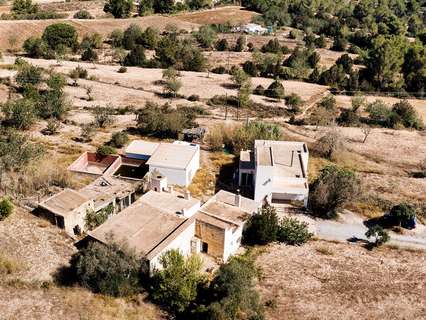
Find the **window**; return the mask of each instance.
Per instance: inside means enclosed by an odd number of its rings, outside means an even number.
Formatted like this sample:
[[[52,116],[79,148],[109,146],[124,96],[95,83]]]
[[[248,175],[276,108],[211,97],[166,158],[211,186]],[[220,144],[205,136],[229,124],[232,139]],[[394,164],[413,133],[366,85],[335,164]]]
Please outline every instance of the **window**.
[[[208,253],[208,243],[204,242],[202,244],[202,250],[200,250],[204,253]]]

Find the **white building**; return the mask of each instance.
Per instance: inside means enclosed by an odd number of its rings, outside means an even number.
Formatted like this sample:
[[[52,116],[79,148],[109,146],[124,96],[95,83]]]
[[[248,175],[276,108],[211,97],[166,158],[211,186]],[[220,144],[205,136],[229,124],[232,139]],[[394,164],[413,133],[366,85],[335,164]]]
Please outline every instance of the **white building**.
[[[254,151],[241,151],[240,155],[239,174],[239,185],[242,187],[253,187],[254,191],[254,201],[259,202],[266,201],[270,203],[300,201],[302,201],[304,206],[307,206],[308,196],[309,191],[308,187],[307,174],[309,153],[306,144],[302,142],[281,141],[259,140],[255,140]]]
[[[126,157],[130,158],[147,160],[146,165],[149,165],[149,172],[158,172],[163,176],[167,177],[168,183],[186,187],[190,184],[200,165],[200,150],[199,145],[195,144],[178,141],[171,143],[157,143],[139,140],[135,140],[126,148],[125,153]]]

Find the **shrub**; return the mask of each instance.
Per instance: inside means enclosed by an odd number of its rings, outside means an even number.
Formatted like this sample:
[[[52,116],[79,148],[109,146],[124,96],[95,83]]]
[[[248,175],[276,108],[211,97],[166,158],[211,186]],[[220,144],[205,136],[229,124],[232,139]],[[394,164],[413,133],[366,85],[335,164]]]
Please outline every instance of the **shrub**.
[[[88,71],[84,68],[80,66],[77,66],[76,68],[71,71],[70,70],[69,76],[74,79],[79,79],[79,78],[83,79],[87,79],[88,75]]]
[[[406,203],[401,203],[392,207],[389,214],[390,216],[397,225],[402,226],[408,225],[411,221],[415,219],[416,213],[415,208],[410,205]]]
[[[117,72],[120,73],[126,73],[127,72],[127,68],[123,66],[121,66],[118,70]]]
[[[112,108],[109,106],[105,107],[97,106],[93,109],[94,121],[94,125],[99,128],[104,128],[113,123],[114,121]]]
[[[249,77],[241,68],[237,67],[238,68],[234,68],[231,72],[231,78],[235,85],[235,86],[239,88],[241,86],[249,79]]]
[[[107,156],[107,155],[116,154],[116,149],[114,147],[107,145],[101,145],[103,146],[99,146],[96,151],[97,156],[102,157],[100,158]]]
[[[124,147],[123,146],[128,143],[129,139],[127,133],[123,132],[115,132],[117,133],[113,133],[110,141],[110,145],[113,147],[118,148]]]
[[[133,1],[131,0],[108,0],[105,4],[103,10],[107,13],[111,13],[114,17],[115,18],[125,18],[129,16],[133,7]]]
[[[80,46],[83,50],[87,50],[88,48],[95,49],[99,49],[102,47],[103,39],[101,35],[100,34],[95,32],[96,33],[87,34],[84,36],[81,42]]]
[[[136,44],[140,44],[139,42],[140,40],[143,36],[143,31],[141,27],[138,25],[133,23],[129,25],[129,26],[124,32],[122,35],[122,43],[123,47],[127,50],[132,50],[135,46]]]
[[[145,48],[154,50],[157,46],[160,37],[159,32],[158,30],[152,27],[147,27],[149,28],[146,28],[142,35],[142,36],[139,40],[139,41]]]
[[[87,10],[81,9],[83,10],[80,10],[73,15],[73,18],[78,19],[94,19],[94,18]]]
[[[253,91],[253,94],[260,95],[264,95],[265,93],[265,89],[262,85],[258,85]]]
[[[366,110],[369,114],[369,118],[375,123],[383,125],[385,125],[388,121],[390,117],[392,112],[390,108],[383,101],[379,100],[375,100],[374,102],[368,104],[366,108]]]
[[[370,227],[364,235],[368,238],[374,238],[374,246],[378,247],[387,242],[391,239],[389,235],[382,227],[378,225],[373,225],[375,226]]]
[[[216,126],[210,130],[209,131],[206,137],[206,142],[209,147],[210,151],[221,151],[223,150],[224,142],[224,134],[223,129],[225,129],[221,126]]]
[[[74,49],[78,47],[78,37],[77,32],[73,26],[65,23],[56,23],[46,27],[43,33],[42,38],[47,44],[50,48],[56,51],[62,47]]]
[[[219,74],[223,74],[227,72],[225,71],[227,71],[225,67],[221,66],[219,66],[214,68],[210,71],[213,73]]]
[[[61,125],[59,121],[56,119],[52,118],[47,120],[47,124],[46,128],[42,130],[42,133],[46,135],[53,135],[57,134],[59,130]]]
[[[29,64],[25,64],[21,66],[20,66],[16,75],[16,80],[17,84],[23,87],[30,85],[35,86],[39,84],[42,80],[42,69],[33,65]]]
[[[403,100],[399,102],[394,104],[392,108],[392,112],[396,114],[405,128],[413,128],[419,130],[423,128],[423,123],[420,117],[414,107],[406,100]]]
[[[261,51],[265,53],[276,53],[276,54],[281,52],[281,46],[278,39],[276,38],[269,40],[268,42],[261,47]]]
[[[328,159],[334,159],[336,155],[343,150],[344,146],[344,140],[341,134],[337,128],[329,128],[323,136],[319,138],[315,146],[315,149],[318,154],[319,155]]]
[[[281,219],[277,235],[278,241],[283,242],[290,245],[301,245],[305,243],[314,235],[308,231],[308,224],[305,222],[301,222],[296,219],[292,218],[286,218]]]
[[[4,220],[12,214],[14,210],[14,206],[12,202],[9,198],[5,197],[3,197],[0,201],[0,221]]]
[[[293,93],[291,94],[285,98],[286,102],[287,105],[295,112],[300,112],[300,108],[303,104],[303,101],[299,95],[295,93]]]
[[[209,287],[207,294],[208,305],[204,313],[199,319],[239,319],[242,314],[245,319],[260,320],[264,320],[263,309],[258,294],[255,289],[255,280],[258,275],[254,257],[247,254],[248,255],[231,257],[227,263],[221,265]]]
[[[112,213],[113,215],[114,208],[112,204],[111,204],[97,212],[93,210],[89,210],[86,212],[85,223],[85,228],[88,230],[92,230],[104,223],[109,217]]]
[[[169,69],[164,70],[162,75],[164,82],[164,87],[167,93],[172,96],[175,97],[182,86],[182,82],[178,79],[179,75],[178,72],[172,67],[167,68]]]
[[[82,61],[91,61],[89,62],[97,61],[98,59],[98,53],[97,55],[96,51],[89,47],[82,53],[81,58]]]
[[[212,45],[216,39],[216,34],[215,30],[211,27],[207,25],[202,25],[198,31],[193,34],[195,38],[202,47],[207,48],[211,48]]]
[[[34,37],[30,37],[25,40],[23,44],[23,48],[29,57],[38,58],[44,56],[47,50],[47,44],[40,38]]]
[[[350,170],[333,165],[326,165],[320,172],[319,176],[314,181],[310,187],[309,200],[309,207],[315,215],[326,218],[332,218],[336,216],[336,210],[340,208],[357,197],[360,191],[360,182],[355,173]]]
[[[112,47],[117,48],[123,46],[123,43],[124,35],[123,31],[119,29],[116,29],[112,31],[109,37]]]
[[[177,249],[173,249],[166,252],[161,256],[160,261],[162,269],[155,272],[152,279],[152,285],[151,289],[152,297],[156,302],[164,306],[169,310],[175,313],[182,312],[196,299],[198,286],[205,280],[201,272],[202,260],[196,255],[185,258]]]
[[[139,277],[141,262],[134,254],[125,248],[120,247],[114,243],[106,245],[96,242],[92,242],[85,249],[81,250],[72,257],[71,262],[71,269],[75,275],[77,282],[97,293],[114,296],[127,296],[135,293],[139,291]]]
[[[124,65],[127,66],[137,66],[142,67],[144,66],[146,62],[145,51],[143,46],[141,45],[135,45],[133,49],[128,54],[125,58],[124,61]]]
[[[284,87],[280,81],[279,80],[275,80],[270,84],[266,90],[265,94],[267,97],[274,98],[280,100],[284,98],[285,96],[285,92]]]
[[[227,40],[225,38],[221,38],[223,39],[218,40],[215,45],[216,50],[219,51],[227,51],[229,49],[229,45]]]
[[[242,68],[243,67],[244,72],[253,77],[257,76],[258,72],[256,64],[252,61],[247,61],[243,64]]]
[[[244,51],[246,44],[246,38],[243,36],[239,36],[237,40],[234,49],[234,51],[239,52]]]
[[[36,119],[36,112],[34,106],[34,102],[28,99],[19,99],[14,101],[10,101],[4,104],[1,108],[4,116],[4,120],[5,124],[9,125],[21,130],[28,130],[32,126]]]
[[[195,95],[191,95],[186,99],[193,102],[198,101],[200,101],[200,97],[201,96],[197,95],[193,94]]]
[[[341,36],[336,36],[334,39],[333,46],[332,44],[331,50],[338,51],[345,51],[348,45],[348,40],[345,38]]]
[[[279,228],[279,221],[276,212],[275,208],[268,205],[264,205],[259,212],[249,217],[243,234],[243,238],[244,242],[251,245],[258,244],[263,245],[267,244],[276,240]]]

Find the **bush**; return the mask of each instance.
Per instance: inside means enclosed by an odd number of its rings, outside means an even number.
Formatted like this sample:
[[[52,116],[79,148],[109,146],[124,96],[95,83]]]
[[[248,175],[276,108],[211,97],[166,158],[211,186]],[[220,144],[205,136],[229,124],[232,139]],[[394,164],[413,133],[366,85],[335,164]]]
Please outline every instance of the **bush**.
[[[315,150],[317,154],[330,160],[335,158],[336,155],[344,149],[344,139],[340,133],[337,128],[329,128],[323,136],[319,138],[315,146]]]
[[[309,232],[307,223],[298,221],[297,219],[291,218],[283,218],[280,223],[279,228],[277,233],[277,237],[278,241],[283,242],[290,245],[301,245],[305,243],[312,238],[313,234]]]
[[[201,96],[197,95],[193,94],[195,95],[191,95],[186,99],[193,102],[198,101],[200,101],[200,97]]]
[[[112,31],[109,37],[112,47],[117,48],[123,46],[123,43],[124,35],[123,31],[119,29],[116,29]]]
[[[333,46],[332,44],[331,50],[338,51],[345,51],[348,45],[348,40],[345,38],[341,36],[338,36],[334,38]]]
[[[217,36],[215,30],[211,27],[207,25],[202,25],[198,31],[193,34],[195,38],[202,47],[207,48],[211,48]]]
[[[182,312],[196,299],[198,286],[205,280],[201,272],[202,260],[196,255],[185,258],[177,249],[173,249],[166,252],[161,256],[160,261],[162,269],[154,272],[152,280],[151,294],[154,301],[164,306],[170,311],[174,313]]]
[[[403,227],[408,225],[415,219],[416,213],[415,208],[410,205],[406,203],[401,203],[392,207],[389,213],[389,215],[396,224]]]
[[[243,36],[239,36],[237,40],[234,49],[234,51],[239,52],[244,51],[246,44],[246,38]]]
[[[96,151],[96,155],[102,158],[109,155],[115,154],[117,153],[115,148],[111,146],[107,145],[101,145],[103,146],[99,146]]]
[[[105,107],[97,106],[93,109],[94,121],[94,125],[99,128],[104,128],[112,124],[114,121],[112,108],[109,106]]]
[[[85,228],[88,230],[92,230],[104,223],[109,217],[112,213],[113,215],[114,208],[112,204],[111,204],[97,212],[93,210],[89,210],[86,212],[85,223]]]
[[[276,53],[276,54],[281,52],[281,46],[278,39],[276,38],[269,40],[268,42],[261,47],[261,51],[265,53]]]
[[[266,95],[267,97],[274,98],[280,100],[284,98],[285,96],[285,92],[284,87],[280,81],[278,80],[276,80],[270,84],[266,90],[265,96]]]
[[[23,87],[30,85],[35,86],[39,84],[42,80],[42,69],[33,65],[29,64],[25,64],[21,66],[20,66],[16,75],[16,80],[17,84]]]
[[[396,114],[405,128],[413,128],[419,130],[423,128],[423,123],[420,117],[414,107],[406,100],[403,100],[399,102],[394,104],[392,108],[392,112]]]
[[[82,61],[88,61],[93,62],[98,60],[98,53],[97,55],[96,51],[89,47],[82,53],[81,58]]]
[[[252,245],[258,244],[265,245],[276,240],[279,228],[279,221],[276,212],[275,208],[268,205],[263,205],[261,209],[258,213],[251,215],[247,221],[245,229],[243,233],[243,239],[245,243]]]
[[[65,23],[56,23],[46,27],[43,33],[42,38],[47,44],[51,49],[55,51],[61,48],[61,47],[70,48],[74,50],[78,47],[78,36],[77,32],[73,26]]]
[[[222,74],[226,73],[227,69],[226,71],[226,68],[222,66],[219,66],[214,68],[210,71],[213,73],[218,74]]]
[[[287,105],[296,113],[300,111],[300,105],[301,107],[303,105],[303,101],[299,95],[295,93],[293,93],[291,94],[285,98],[286,102]]]
[[[117,133],[113,133],[111,138],[110,143],[111,146],[116,148],[120,148],[127,144],[129,140],[127,133],[123,132],[115,132]]]
[[[80,46],[83,50],[87,50],[88,48],[95,49],[99,49],[102,47],[103,39],[101,35],[100,34],[95,32],[96,33],[87,34],[84,36],[81,42]]]
[[[83,9],[84,10],[80,10],[73,15],[73,18],[78,19],[94,19],[94,18],[88,11]]]
[[[0,201],[0,221],[4,220],[12,214],[14,210],[14,206],[12,202],[9,198],[5,197],[3,197]]]
[[[36,119],[36,111],[34,107],[34,102],[28,99],[23,98],[14,101],[10,101],[4,104],[1,108],[4,116],[4,124],[15,127],[16,129],[23,130],[28,130],[34,123]]]
[[[159,31],[156,29],[152,27],[147,27],[149,28],[146,28],[142,35],[142,36],[139,40],[139,41],[145,48],[153,50],[155,49],[158,43],[160,38]]]
[[[210,130],[209,131],[206,137],[206,142],[209,147],[209,150],[214,151],[222,151],[224,146],[224,137],[223,126],[216,126]]]
[[[143,36],[143,32],[142,28],[138,25],[133,23],[129,25],[129,26],[124,32],[122,35],[122,43],[123,47],[127,50],[132,50],[135,46],[135,45],[139,44],[140,40]]]
[[[229,46],[228,42],[224,37],[216,42],[215,47],[217,51],[225,51],[229,50]]]
[[[337,214],[336,210],[340,208],[357,197],[360,191],[360,182],[355,173],[350,170],[333,165],[326,165],[320,172],[319,176],[314,181],[310,187],[309,200],[309,207],[315,215],[326,218],[334,218]]]
[[[125,18],[129,17],[130,14],[133,7],[133,1],[131,0],[108,0],[105,4],[103,10],[107,13],[111,13],[114,17],[115,18]]]
[[[35,58],[39,58],[45,55],[47,50],[47,44],[40,38],[34,37],[30,37],[25,40],[23,44],[23,48],[28,56],[31,57]]]
[[[141,262],[134,254],[125,248],[121,248],[115,243],[106,245],[96,242],[92,242],[85,249],[81,250],[72,257],[71,262],[71,269],[75,275],[76,281],[85,287],[97,293],[114,296],[127,296],[135,293],[140,290],[139,283],[139,278]]]
[[[135,45],[133,49],[128,54],[125,58],[124,61],[124,65],[127,66],[137,66],[141,67],[145,66],[146,62],[145,51],[143,46],[141,45]]]
[[[368,238],[374,238],[374,246],[378,247],[387,242],[391,239],[389,235],[382,227],[378,225],[373,225],[375,226],[370,227],[364,235]]]
[[[126,73],[127,72],[127,68],[123,66],[121,66],[118,70],[117,72],[120,73]]]

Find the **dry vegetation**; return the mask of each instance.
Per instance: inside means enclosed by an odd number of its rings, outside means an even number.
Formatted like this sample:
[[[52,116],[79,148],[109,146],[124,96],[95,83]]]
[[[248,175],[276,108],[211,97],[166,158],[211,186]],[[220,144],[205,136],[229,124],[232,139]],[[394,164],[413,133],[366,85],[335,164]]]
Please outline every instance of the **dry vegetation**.
[[[270,320],[288,319],[423,319],[426,309],[425,285],[426,281],[426,254],[422,251],[404,251],[387,248],[370,251],[356,245],[332,243],[321,241],[315,241],[301,247],[278,245],[272,245],[256,260],[262,271],[262,278],[258,286],[263,300],[267,306],[267,315]]]

